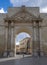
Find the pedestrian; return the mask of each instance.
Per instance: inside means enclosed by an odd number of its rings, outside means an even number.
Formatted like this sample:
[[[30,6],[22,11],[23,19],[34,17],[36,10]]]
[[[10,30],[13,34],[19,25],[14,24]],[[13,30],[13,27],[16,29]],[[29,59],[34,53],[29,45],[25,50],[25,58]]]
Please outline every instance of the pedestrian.
[[[7,57],[9,57],[9,51],[7,51]]]
[[[24,55],[23,53],[23,57],[24,59]]]
[[[40,57],[40,51],[38,51],[38,57]]]

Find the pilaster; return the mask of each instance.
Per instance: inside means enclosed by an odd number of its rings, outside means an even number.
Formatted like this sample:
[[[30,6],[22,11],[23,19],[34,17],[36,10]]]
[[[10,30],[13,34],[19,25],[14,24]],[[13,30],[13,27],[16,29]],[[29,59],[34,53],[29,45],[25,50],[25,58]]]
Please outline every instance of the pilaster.
[[[4,41],[5,47],[5,51],[7,51],[7,43],[8,35],[7,37],[8,31],[8,24],[9,23],[5,22],[4,31]]]
[[[36,28],[35,26],[36,30],[36,41],[35,45],[36,43],[35,47],[36,45],[36,50],[37,56],[40,56],[40,30],[39,23],[41,22],[37,21],[36,22]]]

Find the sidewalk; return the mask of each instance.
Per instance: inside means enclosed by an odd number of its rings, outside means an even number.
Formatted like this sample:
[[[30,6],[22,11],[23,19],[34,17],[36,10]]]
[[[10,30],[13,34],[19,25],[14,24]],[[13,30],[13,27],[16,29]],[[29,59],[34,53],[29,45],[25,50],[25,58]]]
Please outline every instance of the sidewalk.
[[[19,59],[23,58],[23,55],[16,55],[16,57],[12,57],[4,58],[0,58],[0,62],[6,61],[10,60]],[[32,55],[30,55],[24,55],[24,57],[28,57]]]

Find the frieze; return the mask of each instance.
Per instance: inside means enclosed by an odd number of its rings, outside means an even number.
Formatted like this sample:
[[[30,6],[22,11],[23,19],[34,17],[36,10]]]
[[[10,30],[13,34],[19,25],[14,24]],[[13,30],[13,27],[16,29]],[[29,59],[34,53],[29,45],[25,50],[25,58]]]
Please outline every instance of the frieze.
[[[25,6],[22,6],[20,9],[20,11],[10,17],[7,17],[6,20],[8,23],[9,21],[7,20],[11,20],[11,22],[20,23],[32,23],[32,21],[41,20],[35,16],[27,11]]]

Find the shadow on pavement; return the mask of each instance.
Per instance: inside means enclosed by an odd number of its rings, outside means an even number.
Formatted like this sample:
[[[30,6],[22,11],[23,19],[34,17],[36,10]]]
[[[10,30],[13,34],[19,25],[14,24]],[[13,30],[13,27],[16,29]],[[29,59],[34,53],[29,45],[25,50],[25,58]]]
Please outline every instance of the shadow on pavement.
[[[27,57],[19,59],[15,59],[3,62],[0,62],[0,65],[47,65],[47,57],[33,57],[29,56],[31,57]]]

